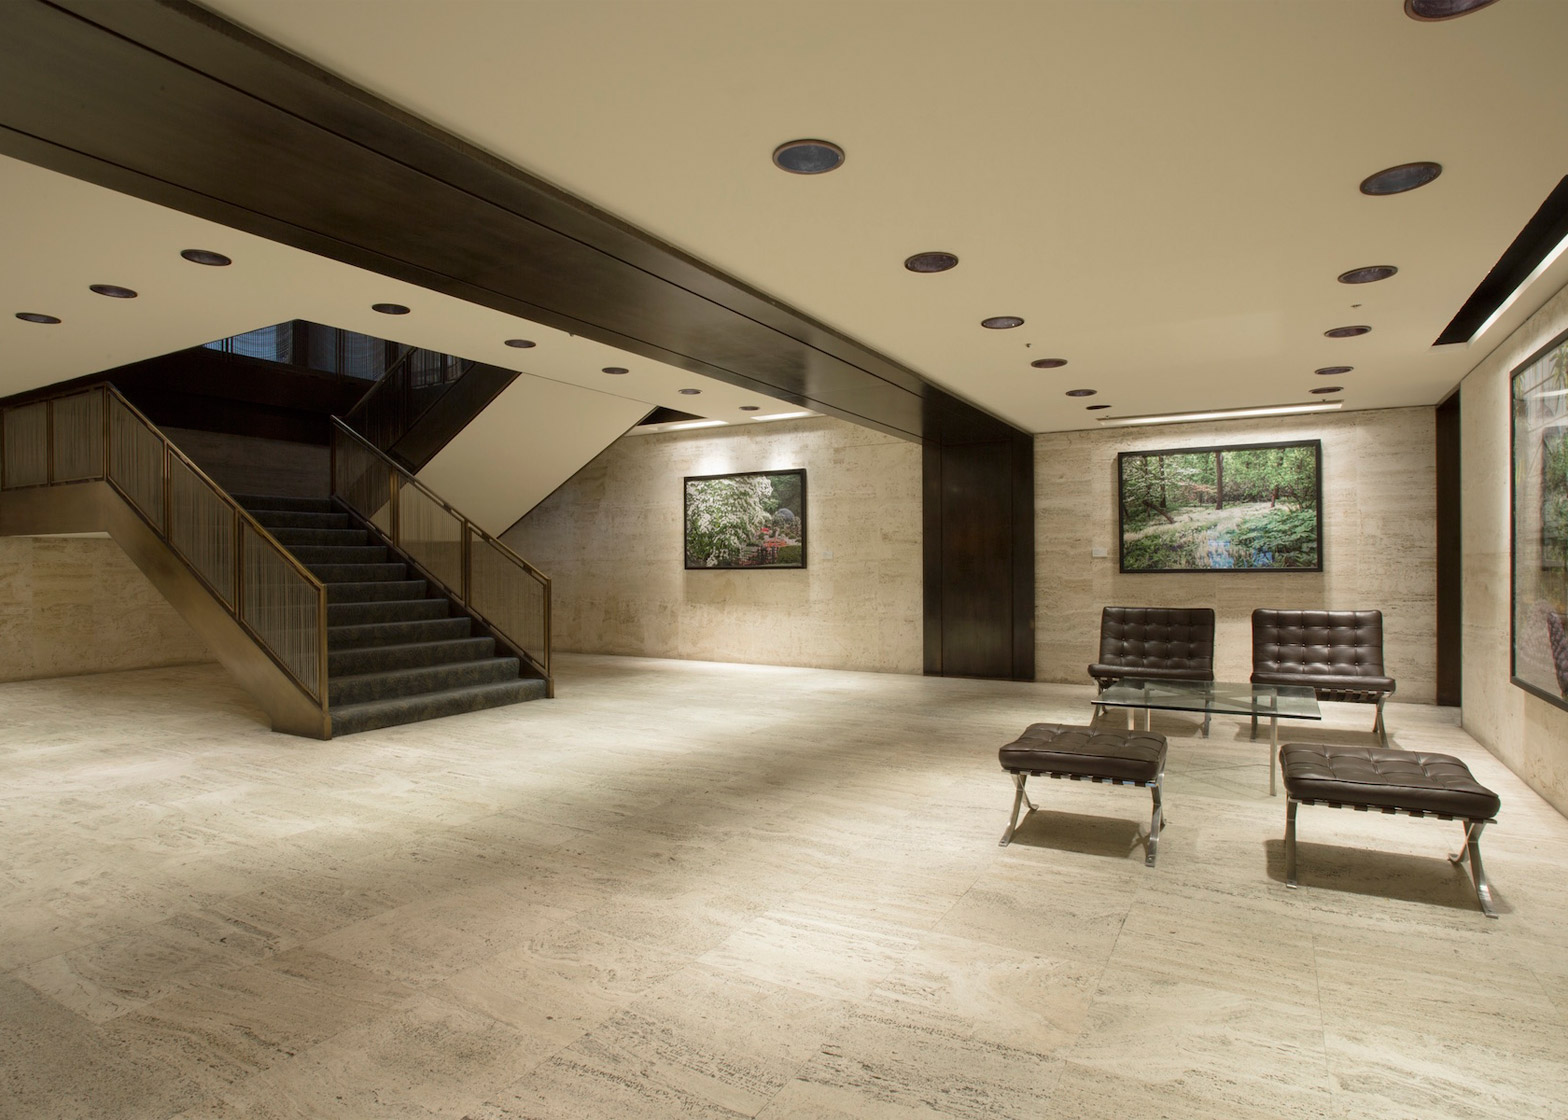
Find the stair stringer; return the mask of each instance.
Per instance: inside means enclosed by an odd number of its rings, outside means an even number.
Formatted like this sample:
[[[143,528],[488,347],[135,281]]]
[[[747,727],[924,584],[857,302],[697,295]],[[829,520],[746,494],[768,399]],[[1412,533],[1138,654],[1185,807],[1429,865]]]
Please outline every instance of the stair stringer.
[[[92,481],[5,491],[0,496],[0,536],[107,532],[152,584],[176,610],[235,680],[264,710],[274,731],[319,739],[331,738],[330,715],[278,666],[169,547],[107,482]]]

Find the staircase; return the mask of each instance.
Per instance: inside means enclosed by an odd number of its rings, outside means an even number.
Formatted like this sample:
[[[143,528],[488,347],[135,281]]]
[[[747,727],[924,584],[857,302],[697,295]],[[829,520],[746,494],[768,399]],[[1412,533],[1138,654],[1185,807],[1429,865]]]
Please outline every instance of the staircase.
[[[497,656],[494,638],[475,634],[480,628],[332,500],[258,495],[234,495],[240,504],[327,587],[328,708],[333,736],[543,698],[548,688],[543,679],[522,676],[518,657]]]

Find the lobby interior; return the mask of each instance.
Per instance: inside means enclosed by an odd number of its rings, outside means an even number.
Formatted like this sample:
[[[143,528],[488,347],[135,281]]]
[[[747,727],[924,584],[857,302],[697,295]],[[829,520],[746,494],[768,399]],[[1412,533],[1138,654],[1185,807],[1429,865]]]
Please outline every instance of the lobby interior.
[[[401,259],[377,258],[372,234],[398,200],[367,190],[305,230],[284,211],[299,168],[279,161],[272,214],[203,195],[179,154],[147,144],[145,165],[120,165],[36,104],[0,87],[7,310],[58,314],[54,326],[5,318],[2,398],[256,327],[299,317],[511,365],[527,392],[430,480],[553,578],[554,699],[319,741],[284,737],[107,536],[0,536],[0,908],[0,1115],[23,1117],[1018,1117],[1557,1116],[1568,1110],[1568,710],[1511,683],[1510,374],[1568,329],[1568,255],[1550,257],[1470,341],[1433,345],[1563,179],[1568,113],[1551,79],[1568,12],[1545,0],[1502,0],[1450,21],[1418,22],[1400,3],[698,3],[387,3],[370,29],[361,3],[218,0],[206,8],[378,99],[398,128],[456,139],[619,224],[637,269],[770,330],[794,349],[746,349],[671,294],[652,311],[564,291],[553,307],[455,272],[438,246],[484,242],[472,215],[403,214],[424,239]],[[1500,920],[1479,914],[1452,824],[1307,807],[1301,815],[1302,888],[1285,887],[1282,804],[1244,720],[1154,714],[1171,747],[1158,867],[1144,867],[1142,793],[1042,779],[1038,814],[1002,849],[1011,786],[994,752],[1033,721],[1088,722],[1100,608],[1113,604],[1214,607],[1217,677],[1246,679],[1254,607],[1383,610],[1393,747],[1458,755],[1503,801],[1485,844]],[[1318,572],[1128,574],[1116,563],[1118,452],[1321,440],[1323,564]],[[1008,429],[1031,477],[1012,525],[1014,633],[1006,672],[942,673],[931,603],[931,456],[945,403]],[[790,468],[810,478],[810,566],[789,572],[687,572],[680,561],[683,477]],[[218,27],[190,5],[72,0],[24,7],[192,52]],[[212,474],[326,475],[321,448],[211,441]],[[768,153],[801,136],[842,145],[844,165],[820,176],[787,175]],[[1442,164],[1434,182],[1387,198],[1355,189],[1373,171],[1419,159]],[[1311,741],[1370,746],[1368,708],[1327,703]],[[1118,427],[1109,419],[1303,403],[1338,409]],[[200,129],[120,72],[84,89]],[[655,406],[691,412],[708,426],[627,432]],[[233,257],[232,269],[193,268],[177,252],[198,245]],[[936,250],[959,258],[949,272],[917,274],[903,261]],[[1336,275],[1384,263],[1397,275],[1352,287]],[[686,341],[630,329],[665,314]],[[103,281],[136,287],[133,301],[88,293]],[[260,74],[215,51],[213,75]],[[936,633],[963,632],[955,598]],[[394,325],[371,302],[412,306]]]

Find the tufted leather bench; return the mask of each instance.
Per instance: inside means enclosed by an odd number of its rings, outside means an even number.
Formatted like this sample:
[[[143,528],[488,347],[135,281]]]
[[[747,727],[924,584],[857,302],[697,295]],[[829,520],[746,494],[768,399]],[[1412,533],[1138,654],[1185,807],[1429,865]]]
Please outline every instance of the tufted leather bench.
[[[1469,860],[1481,910],[1489,917],[1497,918],[1481,860],[1478,841],[1486,823],[1494,823],[1501,802],[1497,794],[1476,782],[1465,764],[1454,756],[1407,751],[1306,744],[1286,744],[1280,748],[1280,762],[1287,794],[1285,849],[1287,886],[1297,887],[1295,832],[1298,805],[1322,804],[1331,807],[1464,821],[1466,842],[1459,854],[1448,857],[1456,865]]]
[[[1115,681],[1127,678],[1166,680],[1214,681],[1215,612],[1209,608],[1143,608],[1107,606],[1102,611],[1098,660],[1087,668],[1101,692]],[[1210,718],[1206,712],[1202,734],[1208,735]]]
[[[999,844],[1007,847],[1017,829],[1020,806],[1027,803],[1030,815],[1038,809],[1024,790],[1029,775],[1149,788],[1154,802],[1146,851],[1146,866],[1155,865],[1159,837],[1163,824],[1162,795],[1167,743],[1165,736],[1148,732],[1103,730],[1080,726],[1040,723],[1029,726],[1017,740],[999,749],[1001,767],[1013,775],[1015,794],[1010,822]]]
[[[1396,682],[1385,674],[1383,655],[1383,628],[1380,610],[1335,611],[1303,611],[1260,609],[1253,611],[1253,684],[1312,686],[1319,700],[1377,704],[1373,729],[1385,748],[1388,742],[1384,718],[1384,702],[1395,690]],[[1252,738],[1257,736],[1257,715],[1252,716]]]

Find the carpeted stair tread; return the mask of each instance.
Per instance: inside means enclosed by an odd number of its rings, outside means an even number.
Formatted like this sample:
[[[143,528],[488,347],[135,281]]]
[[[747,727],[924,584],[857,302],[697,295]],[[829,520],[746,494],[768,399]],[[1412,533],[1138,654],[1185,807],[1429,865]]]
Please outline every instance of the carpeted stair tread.
[[[366,530],[357,528],[343,529],[326,529],[275,527],[268,527],[268,531],[279,543],[291,548],[297,545],[355,546],[373,543],[370,533]]]
[[[306,567],[324,583],[366,582],[380,580],[406,580],[408,576],[407,565],[401,562],[383,563],[307,563]]]
[[[444,598],[336,603],[331,602],[329,596],[328,611],[328,628],[380,623],[395,623],[444,619],[452,615],[450,601]]]
[[[494,656],[495,642],[491,637],[470,637],[447,640],[379,645],[331,651],[328,656],[329,678],[454,662],[481,660]]]
[[[367,543],[354,545],[324,545],[292,544],[288,546],[295,557],[308,566],[318,564],[336,564],[387,563],[390,559],[389,551],[384,545]]]
[[[335,626],[328,626],[328,650],[355,649],[371,646],[456,639],[472,636],[472,621],[467,615],[458,617]]]
[[[517,657],[491,657],[486,659],[393,669],[329,678],[329,709],[340,705],[444,691],[518,679],[520,666]]]
[[[395,581],[333,582],[326,584],[329,604],[339,604],[397,600],[413,600],[425,598],[428,590],[428,583],[422,579]]]
[[[265,527],[292,528],[344,529],[357,527],[347,513],[332,511],[308,511],[255,509],[248,512]]]
[[[436,718],[543,698],[547,695],[545,682],[535,677],[419,695],[351,704],[331,709],[332,737],[394,725]]]
[[[243,507],[253,512],[257,510],[275,510],[335,512],[339,509],[330,497],[301,497],[273,495],[234,494],[230,495]]]

